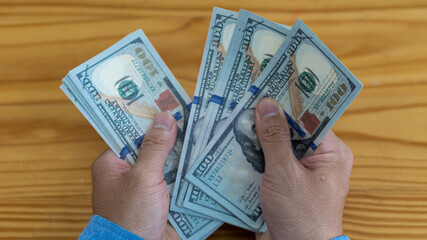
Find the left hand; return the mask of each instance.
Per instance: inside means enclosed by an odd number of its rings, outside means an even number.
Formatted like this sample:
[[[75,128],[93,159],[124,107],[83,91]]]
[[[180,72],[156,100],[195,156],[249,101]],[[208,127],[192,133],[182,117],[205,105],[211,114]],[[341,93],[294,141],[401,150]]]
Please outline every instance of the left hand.
[[[174,145],[177,132],[176,122],[171,114],[165,113],[159,113],[144,138],[138,158],[134,167],[119,158],[110,150],[104,151],[94,162],[92,166],[93,192],[92,196],[93,208],[93,213],[101,216],[111,221],[132,232],[146,240],[173,239],[180,239],[175,230],[167,223],[167,219],[169,208],[169,195],[166,182],[164,180],[163,169],[168,156]]]

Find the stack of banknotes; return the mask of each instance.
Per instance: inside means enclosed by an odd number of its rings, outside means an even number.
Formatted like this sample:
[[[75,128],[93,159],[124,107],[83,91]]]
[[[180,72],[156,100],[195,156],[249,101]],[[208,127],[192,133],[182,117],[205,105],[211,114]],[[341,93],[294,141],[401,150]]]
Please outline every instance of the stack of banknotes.
[[[141,30],[130,34],[103,52],[70,71],[60,87],[118,156],[131,164],[135,163],[145,134],[157,113],[167,111],[175,117],[178,127],[177,140],[164,168],[164,178],[167,183],[171,198],[168,219],[182,239],[205,239],[225,222],[255,232],[263,232],[267,230],[260,205],[259,185],[264,171],[264,157],[254,128],[254,110],[257,103],[263,97],[275,98],[284,109],[290,128],[294,153],[298,159],[310,155],[317,147],[326,134],[361,90],[363,85],[333,54],[300,19],[291,27],[272,22],[245,10],[236,12],[214,7],[193,99],[190,99]]]

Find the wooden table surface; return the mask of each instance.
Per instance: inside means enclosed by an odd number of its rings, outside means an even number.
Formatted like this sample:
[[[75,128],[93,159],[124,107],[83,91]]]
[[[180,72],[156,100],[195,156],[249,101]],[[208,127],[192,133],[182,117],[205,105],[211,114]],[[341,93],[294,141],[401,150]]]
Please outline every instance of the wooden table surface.
[[[326,0],[282,1],[267,0],[257,1],[232,1],[164,0],[121,0],[0,0],[0,239],[76,239],[91,215],[91,184],[90,167],[92,162],[107,146],[87,121],[59,89],[62,78],[73,68],[99,53],[132,31],[141,27],[189,95],[193,94],[212,8],[216,6],[236,10],[244,8],[276,22],[292,25],[298,17],[302,19],[336,55],[364,84],[364,89],[334,127],[334,132],[350,146],[354,154],[354,165],[344,217],[344,231],[353,239],[427,239],[427,11],[427,2],[412,0],[368,0],[348,1]],[[223,226],[209,239],[253,239],[252,233],[230,226]]]

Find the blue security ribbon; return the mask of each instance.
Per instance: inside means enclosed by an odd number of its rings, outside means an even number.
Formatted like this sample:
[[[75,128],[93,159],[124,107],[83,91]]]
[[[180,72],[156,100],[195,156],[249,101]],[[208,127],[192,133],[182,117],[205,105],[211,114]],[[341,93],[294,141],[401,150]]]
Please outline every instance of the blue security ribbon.
[[[216,95],[212,95],[211,100],[210,98],[209,102],[213,102],[217,104],[222,105],[224,104],[224,98],[220,96]]]
[[[179,112],[176,112],[173,116],[176,120],[177,121],[183,118],[182,114],[178,111]]]
[[[191,111],[192,103],[194,102],[190,102],[187,106],[188,111]]]
[[[138,138],[134,140],[134,144],[138,147],[140,147],[140,146],[142,143],[145,136],[145,134],[144,134]]]
[[[194,96],[192,101],[187,105],[187,108],[190,112],[193,104],[194,104],[198,105],[197,104],[201,103],[201,98],[197,96]]]
[[[312,140],[310,143],[310,147],[313,151],[317,149],[317,147]]]
[[[193,99],[192,103],[197,105],[198,104],[202,103],[201,102],[201,98],[197,96],[194,96]]]
[[[288,122],[290,126],[298,132],[298,133],[302,138],[306,136],[306,134],[302,128],[285,112],[284,112]],[[312,141],[309,143],[310,147],[313,151],[317,149],[317,145]]]
[[[302,138],[305,137],[306,134],[292,118],[285,112],[284,112],[288,122],[290,126],[292,126],[298,133]]]
[[[120,157],[123,161],[126,157],[131,151],[130,147],[127,145],[123,147],[120,153]]]
[[[260,91],[259,88],[254,85],[252,85],[249,89],[248,91],[255,95],[259,94]]]
[[[232,110],[234,110],[235,106],[236,107],[238,103],[239,102],[233,101],[230,103],[230,107],[228,107]]]

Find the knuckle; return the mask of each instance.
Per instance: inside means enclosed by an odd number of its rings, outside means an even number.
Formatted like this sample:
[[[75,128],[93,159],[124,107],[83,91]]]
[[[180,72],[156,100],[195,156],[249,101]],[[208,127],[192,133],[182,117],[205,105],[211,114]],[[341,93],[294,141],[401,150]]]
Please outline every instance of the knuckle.
[[[99,160],[99,157],[93,161],[91,166],[91,170],[92,174],[92,176],[95,171],[96,171]]]
[[[101,160],[97,159],[92,163],[91,173],[92,181],[94,185],[96,185],[103,182],[102,179],[104,178],[103,173],[100,169],[100,161]]]
[[[341,149],[341,155],[344,161],[346,167],[350,167],[351,168],[353,164],[353,157],[354,157],[352,152],[350,148],[345,144],[344,145]]]
[[[283,126],[276,124],[272,125],[270,125],[264,128],[264,130],[260,137],[262,141],[269,143],[272,143],[286,141],[290,141],[291,138],[290,135],[289,131],[285,131],[287,130]]]
[[[104,160],[106,152],[103,153],[97,158],[92,162],[91,169],[92,176],[93,176],[97,175],[98,171],[98,170],[102,165],[102,163]]]
[[[113,153],[111,149],[107,149],[96,158],[93,162],[91,166],[91,171],[92,173],[97,172],[99,168],[100,168],[105,164],[106,160],[112,157],[116,157],[114,153]]]
[[[143,146],[144,146],[148,148],[164,148],[168,143],[168,137],[161,133],[151,133],[147,135],[146,135],[143,141],[142,147]]]

